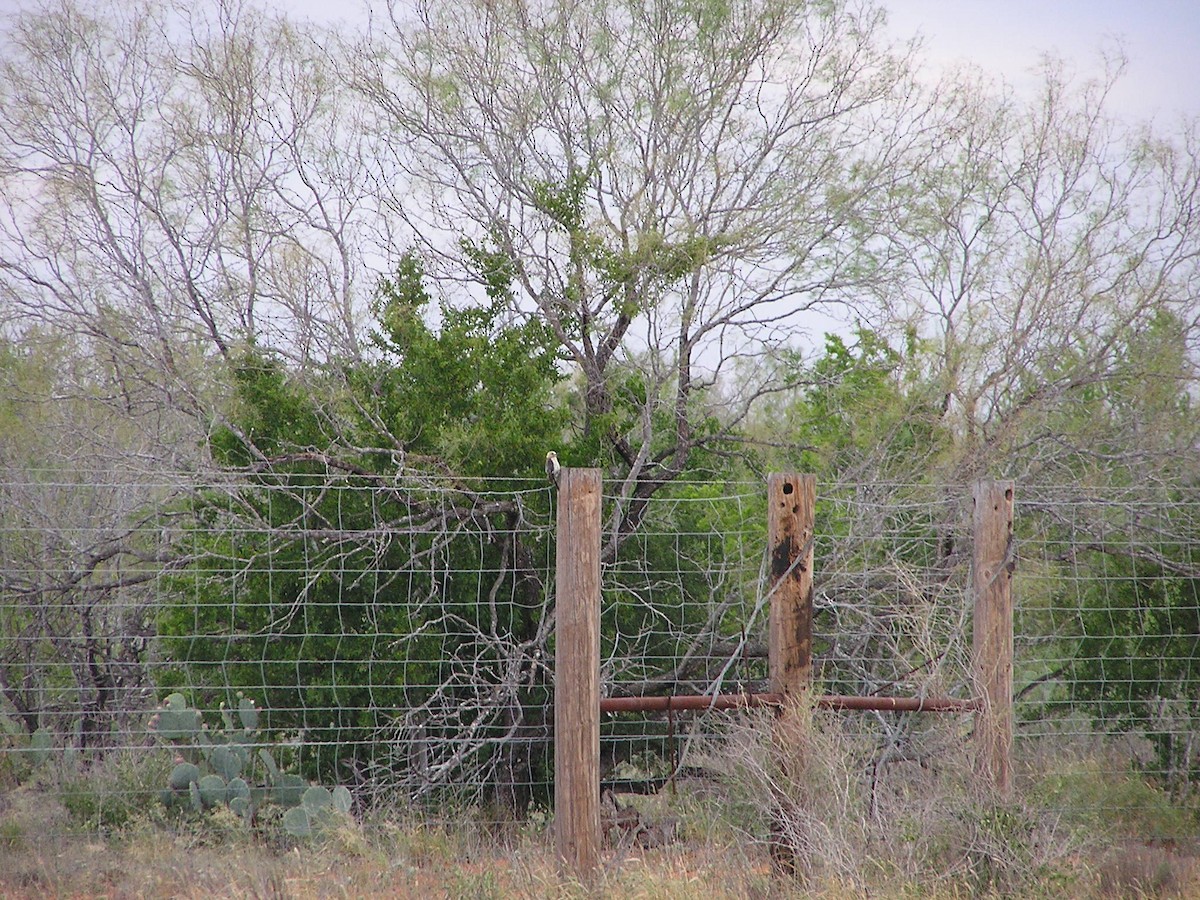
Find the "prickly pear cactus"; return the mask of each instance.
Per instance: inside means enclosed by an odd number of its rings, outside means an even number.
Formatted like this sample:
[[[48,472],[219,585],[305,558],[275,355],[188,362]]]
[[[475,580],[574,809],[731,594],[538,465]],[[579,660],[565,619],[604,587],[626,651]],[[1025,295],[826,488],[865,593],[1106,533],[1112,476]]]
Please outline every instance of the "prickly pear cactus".
[[[253,700],[245,697],[239,697],[239,716],[243,727],[248,733],[257,730],[259,718],[259,711]]]
[[[229,780],[226,786],[227,803],[231,811],[244,819],[249,820],[254,807],[252,790],[247,782],[239,776]]]
[[[49,759],[53,744],[53,738],[50,732],[43,728],[38,728],[30,738],[30,754],[34,766],[40,766]]]
[[[283,819],[284,830],[294,837],[299,838],[319,837],[327,833],[339,823],[347,820],[351,804],[351,798],[348,790],[342,786],[338,786],[332,791],[322,786],[316,785],[308,788],[304,793],[300,804],[288,810]]]
[[[185,791],[191,783],[198,782],[201,776],[199,768],[194,764],[187,762],[179,762],[169,776],[169,785],[173,790]]]
[[[208,757],[209,763],[215,772],[227,781],[241,776],[245,761],[245,756],[237,751],[244,749],[225,745],[218,745],[213,747]]]
[[[308,784],[301,776],[293,774],[279,774],[274,781],[272,791],[272,800],[285,808],[291,808],[301,805]]]
[[[333,789],[331,795],[334,808],[346,815],[350,814],[352,806],[352,796],[349,790],[344,786],[339,785]]]
[[[173,693],[166,700],[163,707],[156,715],[155,725],[158,734],[162,739],[170,741],[193,741],[199,736],[201,728],[201,716],[197,710],[187,707],[185,699],[181,694]]]
[[[307,811],[303,806],[297,806],[286,811],[282,820],[282,826],[289,835],[298,838],[310,838],[313,834],[313,824]]]
[[[198,814],[225,807],[249,824],[256,822],[256,811],[271,803],[285,810],[280,820],[283,830],[299,839],[318,837],[340,821],[347,821],[353,801],[348,790],[340,785],[332,790],[308,783],[302,776],[281,771],[269,749],[260,745],[260,710],[253,700],[238,694],[236,708],[218,707],[222,726],[216,730],[209,729],[200,710],[190,707],[182,693],[169,694],[150,722],[151,731],[176,754],[176,763],[159,795],[165,806]]]
[[[209,774],[201,777],[198,782],[198,788],[203,809],[211,809],[217,806],[225,804],[227,799],[227,782],[223,777],[217,774]]]

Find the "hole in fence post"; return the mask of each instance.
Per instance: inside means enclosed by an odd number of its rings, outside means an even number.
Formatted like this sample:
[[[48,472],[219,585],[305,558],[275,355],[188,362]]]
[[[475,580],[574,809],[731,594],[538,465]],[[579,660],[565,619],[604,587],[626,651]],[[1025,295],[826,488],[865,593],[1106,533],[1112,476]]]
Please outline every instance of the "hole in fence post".
[[[815,477],[811,475],[771,474],[768,479],[768,537],[771,566],[769,637],[769,665],[770,691],[783,695],[783,704],[776,724],[773,745],[778,754],[782,788],[795,779],[803,763],[798,729],[806,726],[798,720],[798,704],[802,703],[811,686],[812,657],[814,507],[815,503]],[[803,869],[804,861],[796,858],[794,827],[788,816],[794,802],[782,792],[773,801],[770,853],[773,864],[778,871],[795,874]]]
[[[600,819],[599,814],[599,667],[601,500],[601,470],[562,468],[559,475],[555,591],[556,636],[554,721],[555,751],[554,821],[556,850],[560,863],[566,872],[587,879],[599,864]]]
[[[977,775],[983,784],[1001,797],[1011,791],[1011,756],[1013,737],[1013,611],[1012,578],[1015,567],[1015,550],[1013,540],[1013,507],[1014,487],[1012,482],[979,481],[974,486],[972,585],[974,605],[973,632],[973,658],[977,697],[979,701],[975,730]]]

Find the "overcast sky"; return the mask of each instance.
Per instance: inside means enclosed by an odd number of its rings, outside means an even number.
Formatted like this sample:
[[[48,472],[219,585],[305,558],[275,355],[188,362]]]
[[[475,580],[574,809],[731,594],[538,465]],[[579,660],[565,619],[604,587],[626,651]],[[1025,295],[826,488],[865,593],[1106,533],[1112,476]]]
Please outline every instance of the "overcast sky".
[[[1127,72],[1111,98],[1115,109],[1125,115],[1169,120],[1179,115],[1200,116],[1200,2],[1193,0],[983,0],[884,0],[894,34],[906,36],[919,32],[926,38],[925,62],[934,67],[967,60],[1020,86],[1043,53],[1054,53],[1070,61],[1082,72],[1097,72],[1100,48],[1120,45],[1129,59]]]
[[[1130,60],[1128,72],[1112,98],[1115,109],[1124,114],[1169,120],[1180,114],[1200,117],[1200,0],[952,0],[879,0],[888,11],[893,32],[899,38],[921,32],[926,39],[925,62],[933,68],[966,60],[1002,77],[1020,88],[1043,52],[1053,52],[1073,62],[1083,72],[1096,71],[1099,48],[1120,42]],[[321,20],[362,19],[368,0],[258,0],[266,6]],[[0,12],[30,5],[28,0],[0,0]],[[378,8],[385,0],[370,0]]]

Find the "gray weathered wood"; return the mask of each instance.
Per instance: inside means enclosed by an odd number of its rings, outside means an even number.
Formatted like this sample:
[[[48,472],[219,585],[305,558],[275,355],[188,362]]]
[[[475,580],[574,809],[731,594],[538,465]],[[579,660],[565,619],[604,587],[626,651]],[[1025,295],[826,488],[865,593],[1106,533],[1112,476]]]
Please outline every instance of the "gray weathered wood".
[[[600,835],[599,802],[599,628],[601,593],[600,560],[602,480],[600,470],[563,468],[559,473],[555,604],[556,608],[555,699],[555,835],[557,855],[564,868],[575,875],[586,876],[598,867]]]
[[[1011,758],[1013,738],[1013,608],[1012,579],[1015,568],[1013,536],[1014,484],[1010,481],[980,481],[974,486],[972,587],[974,600],[973,643],[974,674],[979,705],[975,731],[978,774],[991,789],[1004,796],[1011,791]]]

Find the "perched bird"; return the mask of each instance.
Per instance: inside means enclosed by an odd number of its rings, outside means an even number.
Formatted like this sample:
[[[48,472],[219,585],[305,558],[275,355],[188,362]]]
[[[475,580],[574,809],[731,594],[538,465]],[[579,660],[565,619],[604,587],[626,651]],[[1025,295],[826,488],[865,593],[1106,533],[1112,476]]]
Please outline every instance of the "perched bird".
[[[561,468],[556,452],[552,450],[547,453],[545,461],[545,469],[548,477],[553,484],[557,485],[559,480],[559,475]]]

